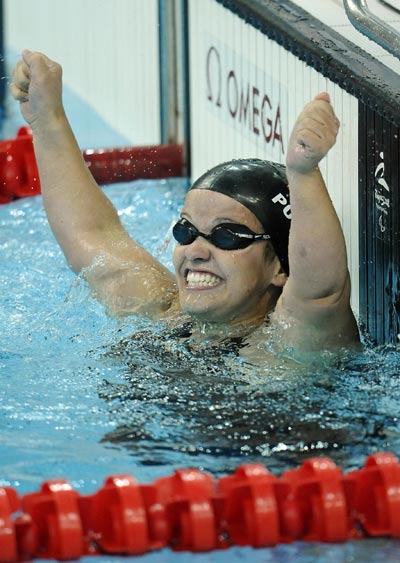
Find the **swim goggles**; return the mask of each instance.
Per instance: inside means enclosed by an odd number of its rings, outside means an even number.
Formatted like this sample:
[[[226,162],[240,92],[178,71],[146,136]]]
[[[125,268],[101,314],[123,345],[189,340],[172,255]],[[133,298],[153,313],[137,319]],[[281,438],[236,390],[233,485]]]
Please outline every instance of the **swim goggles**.
[[[271,238],[268,234],[257,234],[253,232],[244,225],[233,223],[226,223],[220,224],[213,228],[210,234],[205,234],[201,232],[188,221],[185,219],[181,219],[173,226],[173,235],[176,241],[182,245],[188,245],[194,242],[195,239],[200,236],[204,238],[217,248],[225,250],[236,250],[245,248],[257,240],[267,240]]]

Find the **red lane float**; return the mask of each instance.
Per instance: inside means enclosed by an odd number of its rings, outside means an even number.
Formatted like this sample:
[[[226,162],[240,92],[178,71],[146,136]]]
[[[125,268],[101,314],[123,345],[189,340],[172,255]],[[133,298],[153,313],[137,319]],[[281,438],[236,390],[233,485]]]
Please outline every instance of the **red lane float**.
[[[348,522],[347,507],[344,483],[344,476],[341,470],[328,458],[314,458],[307,461],[298,469],[287,471],[282,475],[281,482],[287,486],[281,498],[280,510],[282,515],[282,525],[286,536],[309,541],[340,542],[349,538],[351,527]]]
[[[101,149],[89,149],[82,152],[88,167],[96,181],[102,185],[114,183],[131,181],[137,179],[158,179],[172,177],[182,177],[184,168],[183,159],[183,146],[176,144],[167,144],[154,146]],[[36,195],[40,194],[40,181],[34,151],[32,133],[29,127],[21,127],[15,139],[0,141],[0,204],[9,202],[14,199]]]
[[[135,555],[143,554],[151,548],[149,537],[146,512],[143,499],[141,494],[140,487],[130,475],[116,475],[107,478],[102,488],[93,495],[82,497],[78,500],[85,538],[97,538],[90,546],[89,553],[101,553]]]
[[[32,135],[29,127],[21,127],[18,132],[16,138],[0,142],[0,203],[6,203],[17,198],[36,195],[40,193],[40,185],[38,172],[33,147]]]
[[[390,452],[368,457],[364,469],[351,472],[346,476],[347,495],[351,509],[350,519],[358,522],[364,533],[371,537],[378,536],[400,537],[400,466],[396,457]]]
[[[15,533],[15,527],[11,517],[13,513],[17,511],[19,507],[19,502],[17,493],[12,488],[6,487],[0,487],[0,561],[15,561],[18,559],[17,540]]]
[[[63,479],[45,481],[39,492],[27,494],[21,498],[21,508],[26,518],[19,527],[19,539],[20,555],[23,560],[39,555],[44,558],[53,558],[61,560],[77,559],[85,554],[85,547],[82,524],[78,504],[78,493]]]
[[[105,149],[93,149],[83,151],[83,156],[95,180],[102,185],[121,182],[126,182],[138,179],[160,179],[183,176],[183,150],[182,145],[174,144],[164,144],[166,145]]]
[[[283,540],[280,529],[279,510],[277,499],[277,489],[279,485],[278,479],[270,473],[260,464],[247,464],[238,468],[234,475],[220,478],[219,483],[219,489],[224,501],[221,516],[221,532],[226,531],[233,544],[241,546],[252,545],[253,547],[274,546]]]
[[[234,474],[216,480],[209,475],[193,469],[183,469],[170,476],[157,479],[153,484],[140,485],[129,475],[115,475],[107,478],[103,486],[93,495],[80,495],[63,479],[46,481],[39,491],[19,497],[12,487],[0,487],[0,563],[13,563],[40,558],[67,560],[78,559],[82,556],[103,554],[138,555],[166,547],[176,550],[200,552],[227,548],[232,545],[260,547],[274,546],[281,542],[304,541],[337,542],[366,537],[400,537],[400,463],[392,453],[380,453],[369,456],[363,468],[345,475],[329,458],[312,458],[303,463],[300,468],[288,471],[279,478],[271,474],[261,464],[247,464],[238,468]]]

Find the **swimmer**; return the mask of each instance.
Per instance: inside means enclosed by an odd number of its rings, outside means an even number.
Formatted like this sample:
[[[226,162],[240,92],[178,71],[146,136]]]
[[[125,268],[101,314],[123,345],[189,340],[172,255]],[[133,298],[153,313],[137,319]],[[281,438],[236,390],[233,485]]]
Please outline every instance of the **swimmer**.
[[[250,333],[267,324],[279,330],[282,345],[315,350],[352,345],[358,341],[358,330],[350,305],[350,283],[343,232],[317,165],[335,143],[339,125],[327,93],[319,93],[301,112],[294,126],[287,150],[286,167],[258,160],[237,160],[216,166],[196,181],[188,192],[181,215],[173,230],[177,244],[173,258],[175,276],[131,238],[122,225],[116,210],[90,174],[66,116],[62,102],[62,71],[60,65],[40,53],[25,50],[15,68],[10,89],[14,98],[19,101],[23,117],[32,129],[45,209],[51,226],[71,268],[85,277],[96,295],[113,315],[137,314],[170,321],[179,317],[182,312],[210,335],[223,329],[230,333]]]

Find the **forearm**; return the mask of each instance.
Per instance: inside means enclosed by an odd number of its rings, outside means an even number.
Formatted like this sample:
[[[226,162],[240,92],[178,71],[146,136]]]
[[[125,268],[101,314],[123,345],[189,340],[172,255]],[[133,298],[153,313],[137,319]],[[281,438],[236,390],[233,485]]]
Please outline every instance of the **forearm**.
[[[293,294],[298,298],[305,301],[312,300],[339,298],[348,285],[348,275],[346,250],[344,238],[340,223],[320,172],[318,168],[305,174],[293,171],[288,167],[287,172],[291,193],[292,220],[291,224],[289,248],[290,277],[288,282],[292,287]]]
[[[88,243],[91,237],[90,233],[98,233],[104,229],[122,229],[117,212],[108,199],[97,185],[90,173],[83,159],[82,154],[65,115],[61,115],[44,124],[37,122],[32,127],[34,138],[34,146],[39,172],[44,204],[51,227],[72,268],[79,271],[83,267],[87,266],[92,258]]]

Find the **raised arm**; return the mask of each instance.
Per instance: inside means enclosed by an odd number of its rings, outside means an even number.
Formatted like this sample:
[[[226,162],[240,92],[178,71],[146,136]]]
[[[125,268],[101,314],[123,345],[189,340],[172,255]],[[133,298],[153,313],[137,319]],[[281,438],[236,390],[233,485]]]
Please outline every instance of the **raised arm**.
[[[290,190],[292,213],[292,218],[289,242],[289,254],[290,274],[276,311],[277,316],[289,321],[288,339],[294,344],[314,348],[348,345],[358,340],[358,330],[350,305],[350,284],[345,243],[342,229],[319,169],[317,165],[335,143],[340,121],[335,116],[328,93],[322,93],[306,106],[298,118],[291,135],[287,156],[287,174]]]
[[[117,211],[95,182],[85,163],[66,116],[62,102],[62,71],[60,66],[42,54],[25,50],[14,70],[13,82],[10,87],[13,97],[20,102],[22,115],[32,129],[36,156],[39,172],[44,204],[51,227],[66,257],[69,266],[76,272],[83,272],[97,296],[113,314],[127,314],[132,312],[157,315],[167,311],[175,300],[176,290],[173,275],[140,246],[131,239],[121,224]]]

